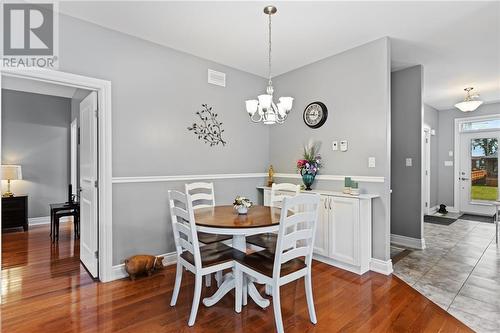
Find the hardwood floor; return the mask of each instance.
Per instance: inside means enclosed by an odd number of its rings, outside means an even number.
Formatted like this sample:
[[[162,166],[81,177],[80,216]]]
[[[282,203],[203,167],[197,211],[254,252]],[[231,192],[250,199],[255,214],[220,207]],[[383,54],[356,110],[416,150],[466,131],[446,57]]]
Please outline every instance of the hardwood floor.
[[[275,332],[272,306],[263,311],[250,301],[240,314],[235,314],[233,294],[227,295],[222,301],[210,308],[200,306],[195,326],[190,329],[187,325],[194,283],[191,273],[184,273],[182,286],[176,308],[169,306],[175,274],[175,266],[170,266],[150,277],[142,277],[133,282],[125,279],[105,284],[93,282],[78,261],[78,242],[72,239],[70,223],[62,224],[59,245],[51,246],[48,226],[32,227],[28,233],[19,232],[3,234],[1,333],[22,332],[152,332]],[[315,261],[313,268],[313,286],[318,324],[313,326],[309,321],[302,280],[282,287],[282,313],[286,332],[469,332],[471,330],[396,277],[370,273],[359,276]],[[203,295],[210,295],[216,290],[212,288],[203,290]]]

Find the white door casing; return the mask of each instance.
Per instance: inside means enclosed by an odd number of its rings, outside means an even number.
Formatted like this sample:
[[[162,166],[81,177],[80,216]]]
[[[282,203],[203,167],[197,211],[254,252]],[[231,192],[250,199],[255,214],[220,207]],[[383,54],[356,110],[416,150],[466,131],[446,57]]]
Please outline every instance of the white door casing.
[[[78,143],[78,130],[77,119],[75,118],[70,125],[70,145],[71,157],[70,155],[71,160],[70,164],[71,170],[71,174],[72,194],[77,196],[78,192],[78,188],[77,187],[78,183],[77,179],[78,175],[77,169],[78,169],[77,163],[78,163],[77,159]]]
[[[495,138],[500,141],[500,131],[480,131],[478,132],[468,132],[460,133],[459,152],[459,173],[458,178],[459,190],[460,210],[465,213],[469,213],[483,215],[494,215],[494,209],[488,201],[474,200],[471,197],[472,174],[471,176],[471,140],[479,138]]]
[[[92,91],[80,104],[80,210],[80,260],[94,278],[98,277],[98,191],[97,185],[98,178],[97,137],[97,93]]]
[[[422,169],[422,210],[423,214],[429,215],[431,206],[430,199],[430,182],[431,172],[430,168],[431,150],[431,135],[429,127],[424,127],[423,138],[422,142],[423,144],[422,148],[423,152]]]

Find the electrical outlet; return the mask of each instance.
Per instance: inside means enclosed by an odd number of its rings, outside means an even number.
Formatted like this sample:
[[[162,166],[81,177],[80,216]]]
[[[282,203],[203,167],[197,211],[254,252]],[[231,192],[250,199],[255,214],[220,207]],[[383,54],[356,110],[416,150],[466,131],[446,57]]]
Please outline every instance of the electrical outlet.
[[[453,155],[453,151],[450,150],[448,153],[449,157],[452,157]]]
[[[376,166],[376,161],[375,157],[369,157],[368,160],[368,167],[371,168],[375,168]]]
[[[332,144],[332,150],[334,151],[338,151],[338,141],[333,141]]]
[[[406,165],[407,167],[411,167],[412,165],[412,158],[406,158]]]

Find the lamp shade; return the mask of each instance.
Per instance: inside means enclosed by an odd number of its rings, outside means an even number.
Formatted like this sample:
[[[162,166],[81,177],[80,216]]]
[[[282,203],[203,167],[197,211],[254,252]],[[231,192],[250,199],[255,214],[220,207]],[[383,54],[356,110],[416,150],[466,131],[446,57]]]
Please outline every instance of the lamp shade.
[[[290,111],[292,108],[293,102],[293,98],[291,97],[280,97],[279,100],[282,105],[284,110],[286,111]]]
[[[468,112],[476,110],[482,103],[483,105],[483,101],[475,100],[468,100],[470,101],[465,101],[455,104],[455,107],[459,109],[463,112]]]
[[[272,95],[264,94],[258,96],[259,104],[263,109],[268,109],[271,107],[272,99]]]
[[[21,180],[22,178],[22,171],[21,166],[17,165],[2,165],[1,168],[1,172],[2,180]]]
[[[254,115],[258,108],[258,100],[247,100],[246,102],[246,106],[247,112],[248,112],[250,116],[252,116]]]

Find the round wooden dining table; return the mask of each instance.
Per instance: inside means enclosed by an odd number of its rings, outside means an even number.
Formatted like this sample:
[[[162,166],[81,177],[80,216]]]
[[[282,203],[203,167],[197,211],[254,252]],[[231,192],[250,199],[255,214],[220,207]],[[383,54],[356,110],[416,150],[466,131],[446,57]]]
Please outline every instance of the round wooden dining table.
[[[247,252],[246,236],[262,233],[273,232],[277,231],[279,228],[281,209],[276,207],[270,207],[258,205],[253,206],[248,209],[248,213],[244,215],[239,215],[232,205],[226,205],[199,209],[195,210],[195,221],[198,231],[207,233],[232,236],[232,247],[244,253]],[[203,300],[204,306],[211,306],[218,302],[229,291],[235,288],[234,274],[229,273],[224,276],[224,280],[214,295]],[[270,302],[260,295],[253,282],[248,280],[244,288],[257,305],[263,308],[269,306]],[[246,303],[246,295],[243,295],[244,299],[243,303]]]

